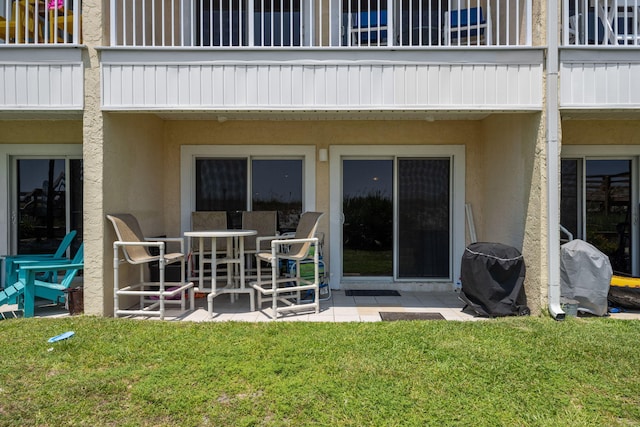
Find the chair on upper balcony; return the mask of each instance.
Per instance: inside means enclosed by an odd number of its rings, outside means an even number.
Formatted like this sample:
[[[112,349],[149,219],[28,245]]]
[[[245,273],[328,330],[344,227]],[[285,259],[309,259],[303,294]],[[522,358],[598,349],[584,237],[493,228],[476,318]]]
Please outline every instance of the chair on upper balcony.
[[[491,26],[490,13],[486,15],[482,7],[469,7],[456,10],[451,10],[444,13],[444,44],[448,46],[451,45],[461,45],[472,44],[491,45]],[[470,41],[475,38],[475,42]],[[466,39],[465,43],[461,42]]]
[[[69,42],[69,38],[74,42],[76,41],[74,36],[75,32],[75,25],[74,23],[77,15],[78,23],[78,34],[77,43],[82,43],[82,17],[79,13],[74,15],[72,9],[64,7],[54,8],[49,9],[49,43],[64,43]]]
[[[37,34],[37,40],[42,42],[42,30],[35,16],[35,11],[33,3],[23,0],[13,2],[11,13],[11,17],[8,21],[5,17],[0,17],[0,39],[6,42],[20,43],[24,43],[29,40],[35,40]],[[25,27],[27,31],[25,32]]]
[[[369,11],[362,11],[358,13],[351,13],[351,20],[350,28],[351,38],[351,44],[355,46],[366,46],[370,45],[374,46],[387,45],[387,10],[371,10]]]

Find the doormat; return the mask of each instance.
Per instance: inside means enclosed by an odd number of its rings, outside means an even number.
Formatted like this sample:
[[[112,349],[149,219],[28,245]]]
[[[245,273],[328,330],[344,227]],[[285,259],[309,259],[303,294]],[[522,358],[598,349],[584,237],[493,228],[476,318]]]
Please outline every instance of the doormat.
[[[393,290],[345,290],[345,295],[348,296],[400,296],[400,292]]]
[[[440,313],[434,312],[379,312],[380,316],[383,321],[413,320],[446,320]]]

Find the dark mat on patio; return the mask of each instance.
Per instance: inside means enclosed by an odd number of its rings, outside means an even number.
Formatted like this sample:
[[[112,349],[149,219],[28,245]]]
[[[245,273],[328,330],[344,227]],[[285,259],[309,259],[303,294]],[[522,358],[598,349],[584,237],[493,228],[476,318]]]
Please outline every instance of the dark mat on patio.
[[[400,296],[400,292],[393,290],[346,290],[345,293],[346,296]]]
[[[383,321],[413,320],[446,320],[440,313],[432,312],[379,312],[380,316]]]

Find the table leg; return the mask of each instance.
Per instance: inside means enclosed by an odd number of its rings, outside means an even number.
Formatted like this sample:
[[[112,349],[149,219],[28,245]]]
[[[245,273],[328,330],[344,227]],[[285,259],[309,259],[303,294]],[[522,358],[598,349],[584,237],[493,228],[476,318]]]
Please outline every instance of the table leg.
[[[217,250],[217,241],[216,237],[211,237],[211,251],[212,249],[211,258],[212,282],[211,284],[212,294],[215,295],[217,291],[217,262],[216,258]]]
[[[199,257],[199,287],[203,289],[204,281],[204,240],[201,236],[199,239],[199,249],[198,253]]]
[[[211,258],[211,277],[212,275],[211,284],[211,291],[207,297],[208,306],[208,310],[210,318],[213,318],[213,299],[215,298],[217,290],[217,263],[216,258],[217,246],[217,242],[216,237],[211,237],[211,251],[212,249]]]

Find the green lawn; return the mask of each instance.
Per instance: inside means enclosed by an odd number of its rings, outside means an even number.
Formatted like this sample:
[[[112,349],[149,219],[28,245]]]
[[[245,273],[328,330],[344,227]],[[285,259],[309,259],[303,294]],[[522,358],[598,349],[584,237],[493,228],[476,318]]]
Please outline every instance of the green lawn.
[[[80,316],[55,319],[15,319],[0,321],[2,360],[0,367],[0,426],[64,425],[101,426],[255,426],[383,426],[403,425],[414,426],[625,426],[640,425],[640,322],[593,318],[557,322],[547,318],[513,318],[474,322],[425,321],[421,322],[330,323],[279,322],[273,323],[188,323],[111,319]],[[71,329],[75,337],[51,345],[46,339]]]

